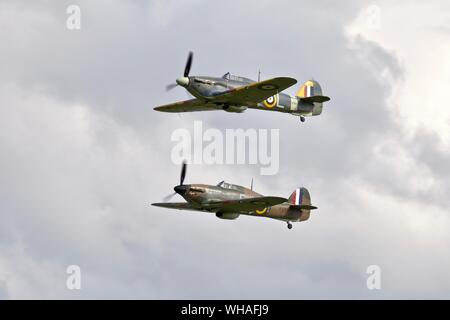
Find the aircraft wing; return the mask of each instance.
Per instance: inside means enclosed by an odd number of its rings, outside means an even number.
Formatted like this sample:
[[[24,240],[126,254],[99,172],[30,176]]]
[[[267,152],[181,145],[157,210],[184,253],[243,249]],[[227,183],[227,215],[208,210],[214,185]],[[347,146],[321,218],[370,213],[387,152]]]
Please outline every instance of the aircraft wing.
[[[268,98],[275,95],[280,92],[297,83],[296,79],[285,77],[278,77],[235,88],[224,93],[215,96],[210,100],[219,103],[223,103],[235,105],[256,105]]]
[[[180,202],[178,203],[152,203],[153,206],[168,208],[174,209],[185,210],[191,210],[198,211],[199,209],[193,206],[192,205],[192,204],[185,202]]]
[[[243,211],[250,212],[263,209],[267,207],[273,206],[289,201],[285,198],[279,197],[266,196],[268,197],[259,197],[251,198],[236,200],[223,201],[219,202],[208,203],[207,207],[211,209],[216,209],[213,211],[230,212],[241,212]]]
[[[213,103],[207,102],[197,99],[190,99],[192,100],[187,100],[174,103],[155,107],[154,110],[164,112],[175,112],[173,113],[185,112],[204,111],[221,110],[220,107]]]

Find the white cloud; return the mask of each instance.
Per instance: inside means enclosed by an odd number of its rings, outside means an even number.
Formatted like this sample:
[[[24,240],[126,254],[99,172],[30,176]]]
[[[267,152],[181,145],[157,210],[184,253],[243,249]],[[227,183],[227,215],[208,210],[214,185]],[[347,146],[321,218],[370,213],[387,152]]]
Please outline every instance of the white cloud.
[[[412,138],[416,130],[421,127],[431,128],[441,137],[444,144],[443,148],[449,149],[450,143],[450,110],[447,105],[450,100],[450,62],[447,58],[450,54],[450,33],[446,30],[450,20],[449,3],[445,1],[436,1],[419,3],[412,1],[393,2],[389,1],[378,1],[371,5],[380,9],[376,11],[368,11],[369,6],[363,9],[358,17],[348,28],[349,34],[354,37],[359,35],[368,40],[373,41],[396,56],[405,71],[405,77],[397,83],[390,83],[393,87],[392,95],[389,100],[389,104],[399,126],[407,134]],[[379,14],[379,28],[373,28],[370,23],[372,14]],[[382,73],[382,69],[375,72]]]

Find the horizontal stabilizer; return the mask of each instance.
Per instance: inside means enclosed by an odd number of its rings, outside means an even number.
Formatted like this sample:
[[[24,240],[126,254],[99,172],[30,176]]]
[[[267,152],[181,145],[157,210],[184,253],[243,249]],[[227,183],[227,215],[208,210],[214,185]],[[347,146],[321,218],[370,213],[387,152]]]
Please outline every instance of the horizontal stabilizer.
[[[305,204],[301,205],[291,205],[290,207],[295,209],[312,210],[319,209],[316,206]]]
[[[299,98],[300,100],[301,101],[309,103],[313,103],[314,102],[318,103],[322,103],[330,100],[330,98],[326,96],[318,95],[314,96],[307,97],[301,98]]]

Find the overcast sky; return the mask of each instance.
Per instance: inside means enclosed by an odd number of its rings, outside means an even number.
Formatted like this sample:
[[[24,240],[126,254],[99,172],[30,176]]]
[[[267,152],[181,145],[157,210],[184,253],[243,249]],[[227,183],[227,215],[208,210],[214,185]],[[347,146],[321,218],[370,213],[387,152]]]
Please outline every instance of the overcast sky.
[[[450,293],[450,37],[450,6],[448,1],[312,1],[140,1],[0,1],[0,298],[206,298],[302,299],[315,298],[448,298]],[[232,221],[218,219],[212,214],[181,212],[149,206],[162,200],[178,182],[180,167],[171,161],[171,133],[178,128],[193,129],[194,120],[202,120],[204,128],[280,129],[280,171],[274,176],[261,176],[258,165],[190,165],[185,182],[214,184],[222,180],[248,186],[253,177],[255,189],[264,194],[288,197],[295,188],[302,186],[309,188],[313,202],[318,208],[307,222],[296,223],[291,231],[280,221],[242,217]],[[188,98],[182,87],[166,92],[164,87],[182,74],[188,51],[195,53],[191,75],[223,75],[226,71],[255,79],[260,68],[263,78],[291,75],[301,83],[312,77],[320,82],[324,93],[332,98],[319,117],[308,118],[304,124],[290,115],[249,110],[242,114],[214,112],[177,115],[154,112],[154,106]],[[81,267],[82,290],[66,289],[66,267],[74,264]],[[73,3],[81,8],[81,30],[68,30],[66,8]],[[381,267],[381,290],[366,289],[367,269],[371,264]],[[298,85],[286,91],[294,94]]]

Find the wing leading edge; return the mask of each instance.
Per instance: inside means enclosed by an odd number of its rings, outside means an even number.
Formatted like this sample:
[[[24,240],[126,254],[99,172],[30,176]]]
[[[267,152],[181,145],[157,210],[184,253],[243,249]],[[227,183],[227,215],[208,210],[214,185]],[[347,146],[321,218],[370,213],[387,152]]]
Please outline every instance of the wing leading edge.
[[[199,211],[199,209],[191,204],[186,202],[180,202],[178,203],[152,203],[153,206],[161,207],[166,208],[182,210],[188,210]]]
[[[207,208],[215,209],[215,211],[228,212],[244,212],[242,211],[250,212],[263,209],[269,207],[284,203],[288,201],[286,198],[269,196],[259,197],[236,200],[233,200],[217,202],[209,203]]]
[[[174,113],[183,112],[208,111],[221,110],[221,107],[217,106],[215,103],[207,102],[197,99],[192,99],[156,107],[155,106],[154,110],[164,112],[172,112]]]
[[[289,77],[278,77],[235,88],[222,94],[214,96],[211,101],[221,103],[225,103],[235,105],[239,105],[254,106],[268,98],[273,96],[297,83],[297,80]]]

